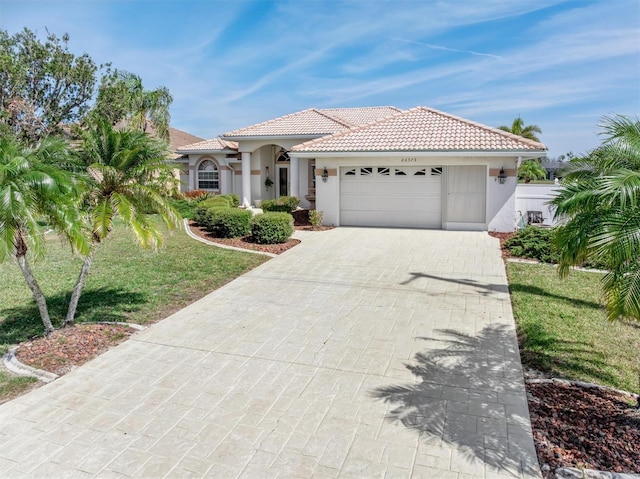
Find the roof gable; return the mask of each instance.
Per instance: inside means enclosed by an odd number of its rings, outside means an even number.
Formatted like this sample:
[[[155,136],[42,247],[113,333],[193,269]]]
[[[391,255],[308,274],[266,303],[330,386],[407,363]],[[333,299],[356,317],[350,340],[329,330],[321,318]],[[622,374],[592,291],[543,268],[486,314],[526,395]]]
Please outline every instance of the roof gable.
[[[271,136],[323,136],[341,132],[391,115],[400,111],[394,107],[363,107],[361,108],[309,109],[287,115],[223,134],[223,138],[241,139],[242,137]]]
[[[215,139],[206,140],[182,146],[176,150],[179,153],[196,152],[233,151],[237,151],[238,147],[236,142],[225,140],[221,138],[213,138]]]
[[[416,107],[353,129],[303,143],[292,148],[292,151],[307,152],[340,152],[433,151],[535,151],[547,150],[545,145],[507,132],[426,107]]]

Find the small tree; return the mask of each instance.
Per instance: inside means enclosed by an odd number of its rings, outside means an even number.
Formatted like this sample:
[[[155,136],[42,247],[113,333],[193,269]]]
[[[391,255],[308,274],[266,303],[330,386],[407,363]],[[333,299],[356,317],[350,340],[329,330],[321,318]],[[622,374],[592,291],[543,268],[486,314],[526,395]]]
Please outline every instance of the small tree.
[[[524,179],[526,183],[530,183],[533,179],[533,181],[546,178],[546,171],[541,165],[538,160],[531,159],[523,161],[518,169],[518,179],[522,180]]]
[[[556,217],[565,216],[569,219],[565,225],[559,228],[555,237],[560,255],[559,274],[566,277],[570,267],[589,261],[605,264],[608,271],[602,282],[606,303],[607,315],[610,320],[625,318],[640,320],[640,119],[622,116],[605,117],[600,126],[605,138],[601,146],[585,158],[575,158],[570,162],[565,175],[562,188],[552,203],[556,208]]]
[[[126,120],[128,128],[139,131],[150,132],[150,123],[157,137],[169,142],[169,134],[170,116],[169,109],[173,99],[167,87],[160,87],[153,90],[145,90],[140,77],[130,72],[116,70],[108,73],[103,76],[95,106],[95,114],[99,117],[108,119],[113,125],[120,121]]]
[[[11,256],[15,258],[38,307],[47,337],[54,329],[49,314],[46,300],[29,264],[27,253],[31,250],[37,258],[43,254],[45,245],[43,230],[38,223],[39,218],[45,218],[50,226],[68,238],[73,248],[83,253],[88,253],[89,241],[82,228],[80,219],[77,214],[77,194],[76,187],[70,175],[51,165],[60,161],[60,157],[67,154],[65,145],[59,141],[50,139],[45,140],[36,148],[25,147],[9,137],[2,137],[0,141],[0,262]]]
[[[98,247],[111,231],[115,216],[119,217],[122,222],[133,234],[139,245],[145,248],[157,249],[162,244],[162,237],[155,223],[148,213],[153,212],[158,214],[170,228],[179,225],[180,217],[167,200],[168,187],[165,173],[172,168],[167,163],[166,144],[142,132],[126,130],[117,130],[107,121],[102,119],[83,132],[80,148],[77,155],[78,163],[87,171],[89,178],[83,196],[84,209],[91,225],[92,235],[91,248],[84,261],[73,291],[64,325],[73,325],[78,302]]]

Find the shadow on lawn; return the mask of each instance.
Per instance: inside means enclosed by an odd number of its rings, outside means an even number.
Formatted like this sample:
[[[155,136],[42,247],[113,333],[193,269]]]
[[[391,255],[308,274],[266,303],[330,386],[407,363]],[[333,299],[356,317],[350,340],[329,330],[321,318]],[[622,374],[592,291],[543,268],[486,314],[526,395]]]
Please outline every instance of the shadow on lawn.
[[[519,292],[531,295],[540,296],[541,300],[548,298],[552,298],[563,301],[570,304],[593,309],[603,309],[603,306],[597,302],[583,300],[583,299],[559,295],[549,290],[534,286],[515,283],[511,283],[508,289],[512,292]]]
[[[101,288],[99,289],[88,289],[83,292],[77,308],[76,319],[78,323],[106,321],[127,321],[129,313],[139,310],[147,301],[144,294],[111,288]],[[0,344],[15,344],[43,334],[43,326],[36,303],[31,299],[27,305],[0,310]],[[70,292],[47,297],[49,312],[55,327],[60,327],[66,314],[70,298]]]
[[[370,395],[391,405],[386,420],[400,424],[419,435],[420,443],[425,444],[427,456],[431,447],[449,447],[455,450],[452,462],[459,472],[482,477],[493,474],[513,475],[519,477],[540,470],[531,434],[528,409],[515,334],[511,327],[503,325],[488,325],[475,335],[468,335],[455,330],[434,330],[434,338],[418,338],[426,341],[426,350],[418,353],[406,367],[415,377],[416,381],[375,388]],[[419,460],[430,460],[426,457]]]

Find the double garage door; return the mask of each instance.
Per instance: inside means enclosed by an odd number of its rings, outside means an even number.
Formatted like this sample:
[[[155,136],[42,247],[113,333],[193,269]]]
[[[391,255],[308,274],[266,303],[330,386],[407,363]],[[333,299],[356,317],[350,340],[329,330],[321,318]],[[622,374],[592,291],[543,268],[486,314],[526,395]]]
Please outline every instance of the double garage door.
[[[448,166],[445,174],[443,167],[437,166],[399,166],[377,167],[341,167],[340,172],[340,225],[356,226],[403,227],[439,229],[443,227],[443,217],[448,224],[463,223],[484,224],[486,199],[486,168],[482,166]],[[446,205],[443,205],[443,189],[446,189]]]

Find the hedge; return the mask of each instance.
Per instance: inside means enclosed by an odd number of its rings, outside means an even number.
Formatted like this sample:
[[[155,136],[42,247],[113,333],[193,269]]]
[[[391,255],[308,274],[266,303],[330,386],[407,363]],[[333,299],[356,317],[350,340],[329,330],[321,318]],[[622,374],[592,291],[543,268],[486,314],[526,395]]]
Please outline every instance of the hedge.
[[[294,223],[291,214],[283,212],[267,212],[254,217],[251,223],[251,231],[254,241],[260,244],[273,244],[286,242],[294,232]]]
[[[297,197],[289,196],[283,196],[276,200],[266,200],[262,202],[262,207],[263,211],[268,212],[284,212],[289,213],[295,210],[299,205],[300,201]]]
[[[217,208],[213,207],[208,209],[202,226],[216,237],[225,238],[233,238],[247,235],[251,230],[251,221],[252,215],[251,211],[235,208]]]

